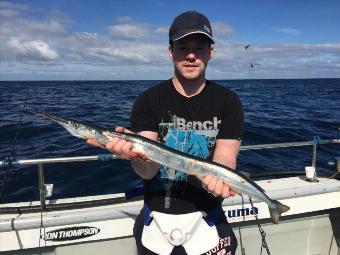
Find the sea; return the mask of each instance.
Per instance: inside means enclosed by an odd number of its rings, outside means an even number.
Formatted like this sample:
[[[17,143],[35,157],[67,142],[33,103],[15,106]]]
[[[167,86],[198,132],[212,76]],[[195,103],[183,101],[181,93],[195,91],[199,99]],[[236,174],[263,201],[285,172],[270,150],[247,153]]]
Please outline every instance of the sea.
[[[114,129],[116,125],[129,126],[129,114],[135,98],[143,91],[159,82],[157,81],[135,80],[133,81],[0,81],[0,162],[13,155],[15,159],[30,159],[96,155],[108,153],[104,150],[89,146],[84,140],[72,136],[62,127],[56,123],[31,113],[35,111],[44,111]],[[245,132],[242,145],[314,141],[339,138],[340,116],[340,79],[266,79],[264,80],[220,80],[216,82],[239,94],[245,113]],[[109,161],[97,161],[50,164],[44,164],[45,183],[54,185],[52,199],[124,192],[140,184],[141,180],[133,171],[128,161],[116,159]],[[238,160],[238,170],[253,173],[303,171],[305,167],[311,165],[312,157],[312,146],[241,151]],[[39,183],[37,165],[16,167],[0,167],[0,188],[5,185],[3,202],[14,202],[39,200]],[[318,145],[316,166],[318,173],[331,173],[335,168],[328,165],[336,157],[340,157],[340,144]]]

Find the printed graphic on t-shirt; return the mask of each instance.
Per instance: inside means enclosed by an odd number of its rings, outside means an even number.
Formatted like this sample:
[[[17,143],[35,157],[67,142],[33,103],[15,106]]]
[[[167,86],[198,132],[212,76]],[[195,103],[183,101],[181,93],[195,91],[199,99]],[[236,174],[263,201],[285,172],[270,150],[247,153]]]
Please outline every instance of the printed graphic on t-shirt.
[[[233,251],[231,251],[236,249],[236,247],[234,243],[232,243],[232,239],[230,236],[226,236],[226,237],[220,239],[218,245],[209,251],[204,254],[207,255],[231,255]]]
[[[171,122],[167,123],[163,122],[159,124],[160,130],[160,138],[161,142],[170,147],[188,154],[202,158],[206,158],[209,157],[215,144],[216,139],[221,121],[217,117],[213,117],[211,120],[201,121],[188,121],[175,115],[173,115]],[[187,176],[185,173],[164,167],[160,170],[161,178],[169,179],[173,181],[182,181],[186,180]]]

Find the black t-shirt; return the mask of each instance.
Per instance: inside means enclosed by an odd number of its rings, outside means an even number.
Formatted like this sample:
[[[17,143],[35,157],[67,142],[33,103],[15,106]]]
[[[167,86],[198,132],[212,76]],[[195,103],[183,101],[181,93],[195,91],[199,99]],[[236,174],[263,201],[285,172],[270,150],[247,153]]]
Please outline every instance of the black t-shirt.
[[[238,96],[226,88],[209,81],[199,94],[189,98],[182,95],[177,92],[171,80],[167,80],[147,90],[136,99],[131,112],[131,129],[136,132],[145,131],[158,132],[160,142],[170,147],[195,156],[211,160],[214,149],[216,139],[242,139],[244,122],[243,117],[243,110]],[[208,211],[219,204],[222,200],[213,196],[203,189],[201,183],[196,177],[161,166],[156,176],[150,180],[144,180],[144,200],[151,210],[175,214],[187,213],[199,210]]]

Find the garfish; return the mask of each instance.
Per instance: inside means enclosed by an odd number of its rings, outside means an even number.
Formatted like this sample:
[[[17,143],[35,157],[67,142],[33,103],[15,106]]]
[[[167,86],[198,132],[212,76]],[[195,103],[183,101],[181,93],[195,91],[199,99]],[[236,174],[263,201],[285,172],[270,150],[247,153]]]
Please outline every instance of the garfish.
[[[35,112],[37,114],[50,119],[62,125],[68,132],[74,136],[85,139],[93,139],[105,146],[106,143],[116,137],[123,139],[132,143],[132,150],[138,154],[143,155],[143,158],[153,161],[159,164],[185,173],[190,175],[194,175],[201,179],[206,175],[211,174],[226,182],[233,190],[240,194],[244,194],[258,199],[267,203],[272,221],[277,224],[282,213],[287,212],[290,208],[276,200],[271,199],[260,186],[251,179],[242,173],[221,164],[190,155],[166,146],[158,142],[139,135],[131,133],[119,132],[101,127],[96,125],[90,124],[67,118],[56,116],[46,112]]]

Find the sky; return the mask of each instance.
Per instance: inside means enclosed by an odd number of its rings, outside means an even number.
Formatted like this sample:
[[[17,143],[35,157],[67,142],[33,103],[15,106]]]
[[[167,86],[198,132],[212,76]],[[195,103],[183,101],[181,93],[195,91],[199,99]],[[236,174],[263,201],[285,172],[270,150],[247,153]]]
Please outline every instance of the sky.
[[[161,80],[170,78],[173,74],[173,65],[168,56],[168,30],[174,18],[185,11],[194,10],[205,14],[211,22],[215,41],[213,58],[208,62],[207,79],[281,79],[304,78],[340,78],[340,0],[224,0],[135,0],[20,0],[6,1],[0,0],[0,80]],[[250,45],[246,50],[244,45]]]

